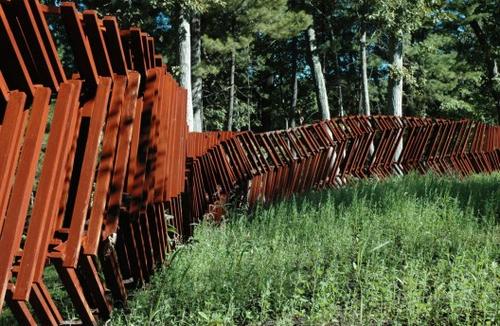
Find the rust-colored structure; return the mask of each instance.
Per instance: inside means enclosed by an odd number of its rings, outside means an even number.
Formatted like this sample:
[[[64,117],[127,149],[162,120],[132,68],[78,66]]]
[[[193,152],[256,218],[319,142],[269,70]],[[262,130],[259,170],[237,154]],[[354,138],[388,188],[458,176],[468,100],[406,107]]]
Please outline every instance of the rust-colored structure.
[[[350,116],[303,126],[288,130],[255,134],[247,132],[235,134],[228,138],[227,134],[220,134],[218,143],[212,139],[210,133],[188,134],[188,145],[198,150],[188,150],[188,164],[189,170],[186,186],[189,190],[185,196],[190,196],[188,213],[192,223],[201,219],[214,203],[231,194],[242,193],[251,208],[258,202],[267,203],[309,190],[341,187],[350,180],[370,177],[379,179],[396,174],[404,174],[414,170],[423,173],[430,171],[440,174],[453,172],[461,176],[476,173],[496,171],[500,169],[500,128],[466,120],[456,121],[438,119],[388,116]]]
[[[175,237],[183,238],[191,234],[193,225],[209,213],[217,219],[223,212],[223,204],[232,196],[243,198],[252,206],[259,202],[266,203],[308,190],[342,186],[352,178],[383,177],[412,171],[467,174],[500,170],[500,127],[469,121],[454,121],[422,118],[374,117],[350,117],[325,121],[288,130],[256,134],[249,132],[234,133],[224,132],[188,133],[186,122],[186,93],[167,71],[160,55],[155,53],[154,39],[137,28],[121,29],[114,17],[101,18],[93,11],[78,12],[73,3],[64,3],[59,7],[44,6],[35,0],[0,1],[0,264],[0,305],[6,303],[20,324],[62,324],[65,319],[44,282],[44,270],[53,265],[82,322],[93,325],[109,317],[113,304],[125,305],[129,289],[148,281],[155,269],[163,263]],[[63,65],[48,22],[48,17],[62,25],[73,59],[71,76]]]

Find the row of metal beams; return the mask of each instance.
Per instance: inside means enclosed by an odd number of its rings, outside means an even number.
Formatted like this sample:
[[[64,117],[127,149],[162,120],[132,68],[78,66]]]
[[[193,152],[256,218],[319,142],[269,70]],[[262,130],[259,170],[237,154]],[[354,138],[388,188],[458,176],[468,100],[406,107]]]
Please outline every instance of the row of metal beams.
[[[474,173],[489,173],[500,169],[500,127],[466,120],[456,121],[426,118],[383,116],[353,116],[325,121],[288,130],[255,134],[247,132],[215,137],[208,134],[191,134],[187,137],[194,142],[187,145],[193,149],[188,152],[191,173],[187,183],[189,188],[191,222],[197,222],[207,214],[217,215],[223,212],[215,203],[221,205],[232,195],[239,194],[245,197],[249,205],[253,206],[260,202],[267,203],[309,190],[343,186],[348,180],[372,177],[379,178],[416,171],[423,173],[430,171],[441,174],[452,173],[463,175]]]
[[[182,226],[182,194],[184,190],[186,126],[186,93],[167,72],[160,56],[155,53],[154,39],[137,28],[120,29],[115,17],[99,17],[95,11],[78,12],[74,3],[64,3],[59,7],[45,6],[34,0],[0,1],[0,149],[0,249],[3,254],[0,260],[0,306],[5,302],[20,324],[60,325],[69,319],[52,296],[50,286],[45,283],[47,267],[54,266],[82,324],[97,324],[99,319],[108,320],[113,304],[125,304],[129,290],[148,281],[155,268],[163,263],[170,245],[167,222]],[[57,51],[62,47],[71,49],[73,60],[65,67]],[[56,44],[51,30],[65,34],[66,44]],[[174,221],[165,218],[171,214]]]

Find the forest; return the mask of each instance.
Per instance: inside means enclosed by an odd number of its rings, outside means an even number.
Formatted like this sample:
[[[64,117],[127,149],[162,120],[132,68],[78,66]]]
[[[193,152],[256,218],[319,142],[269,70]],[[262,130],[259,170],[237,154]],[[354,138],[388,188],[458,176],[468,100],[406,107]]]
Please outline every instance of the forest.
[[[500,123],[500,81],[498,73],[500,5],[494,0],[380,0],[376,1],[308,0],[137,0],[120,1],[80,0],[80,9],[95,8],[103,15],[116,15],[124,26],[138,26],[156,38],[156,50],[163,55],[168,68],[188,91],[188,124],[191,131],[212,130],[245,130],[262,131],[287,128],[317,120],[356,114],[382,114],[420,116],[460,119],[468,118],[490,123]]]

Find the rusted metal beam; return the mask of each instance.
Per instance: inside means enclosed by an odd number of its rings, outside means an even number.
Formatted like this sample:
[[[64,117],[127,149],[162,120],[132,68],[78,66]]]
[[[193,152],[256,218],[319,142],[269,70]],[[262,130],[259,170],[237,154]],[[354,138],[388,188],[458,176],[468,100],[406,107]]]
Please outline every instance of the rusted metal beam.
[[[65,28],[69,38],[75,59],[77,65],[82,79],[85,80],[85,84],[91,92],[95,91],[99,82],[99,77],[94,58],[88,39],[84,32],[83,26],[76,10],[75,4],[71,2],[63,2],[60,8],[61,12],[61,17],[64,23]]]
[[[25,92],[30,101],[34,93],[34,85],[18,45],[11,27],[4,10],[4,6],[8,6],[7,2],[0,4],[0,44],[2,44],[2,51],[0,51],[0,70],[2,73],[7,85],[10,90],[17,90]]]
[[[49,103],[51,92],[49,88],[36,87],[30,118],[25,135],[17,169],[15,181],[12,189],[10,201],[7,209],[0,239],[0,249],[3,253],[3,257],[0,260],[0,306],[2,306],[7,288],[11,275],[11,266],[14,256],[18,249],[22,238],[24,225],[28,209],[30,196],[33,187],[38,159],[41,149],[49,108]]]
[[[81,165],[76,172],[79,173],[78,186],[74,203],[72,210],[67,212],[67,216],[71,216],[67,243],[64,247],[63,255],[64,262],[62,266],[76,268],[82,242],[89,203],[93,185],[98,156],[99,144],[100,135],[104,125],[112,83],[110,78],[102,78],[96,92],[96,98],[88,112],[84,112],[84,116],[90,119],[87,132],[88,137],[86,138],[83,151],[84,153]]]
[[[45,229],[44,224],[53,217],[54,211],[53,207],[54,202],[47,200],[47,195],[52,193],[53,195],[60,190],[59,187],[54,187],[57,179],[60,175],[61,169],[67,157],[69,150],[68,141],[68,135],[74,128],[76,124],[77,111],[73,106],[71,99],[75,97],[75,93],[79,92],[79,87],[71,83],[67,83],[62,85],[57,99],[53,117],[51,131],[46,151],[46,155],[39,181],[37,195],[36,195],[23,252],[21,260],[19,272],[16,279],[16,285],[13,300],[28,300],[35,274],[36,266],[38,259],[38,255],[45,255],[47,248],[41,248],[42,241],[45,234],[40,231]]]

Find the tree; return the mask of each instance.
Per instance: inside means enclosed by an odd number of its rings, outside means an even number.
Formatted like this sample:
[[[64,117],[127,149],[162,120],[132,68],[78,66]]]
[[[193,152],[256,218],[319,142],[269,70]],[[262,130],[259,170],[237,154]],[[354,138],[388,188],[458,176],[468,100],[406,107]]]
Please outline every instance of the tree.
[[[313,80],[315,84],[316,97],[323,121],[331,118],[330,112],[329,97],[326,85],[325,71],[327,69],[321,64],[320,53],[324,51],[318,51],[318,47],[324,48],[326,46],[335,44],[334,28],[332,21],[332,17],[335,11],[334,9],[337,3],[333,2],[327,2],[319,0],[305,0],[302,4],[313,17],[313,23],[307,28],[307,33],[309,60],[313,76]],[[342,90],[340,80],[340,72],[337,68],[336,75],[337,86],[339,93],[339,115],[343,116]],[[317,28],[330,37],[324,38],[322,46],[317,46],[322,43],[317,41]],[[334,60],[335,67],[338,68],[338,61]]]
[[[295,128],[297,124],[296,121],[296,116],[298,96],[298,55],[297,42],[298,44],[297,38],[293,38],[291,46],[292,58],[292,92],[290,104],[290,116],[289,116],[291,128]]]
[[[387,101],[389,113],[395,116],[403,116],[403,85],[405,72],[403,61],[405,44],[411,40],[411,34],[421,26],[430,8],[424,0],[385,0],[374,5],[374,12],[373,16],[384,29],[387,34],[388,52],[391,62],[388,83]],[[402,139],[397,148],[394,159],[397,161],[401,154],[403,147]]]
[[[193,107],[193,90],[192,73],[193,69],[192,54],[194,54],[195,62],[195,66],[199,64],[201,60],[201,47],[200,14],[207,11],[210,7],[215,5],[219,6],[224,4],[223,0],[212,0],[208,1],[196,0],[187,0],[179,2],[179,25],[178,29],[179,41],[179,63],[180,83],[187,91],[187,122],[190,131],[202,131],[203,122],[202,121],[202,77],[198,75],[195,76],[195,101],[196,107]],[[192,20],[195,24],[195,37],[192,41],[191,34],[191,24]],[[191,52],[193,47],[194,53]]]
[[[478,20],[472,19],[470,22],[470,26],[471,26],[477,38],[479,43],[484,50],[484,54],[486,70],[486,80],[485,85],[494,101],[497,113],[497,120],[500,124],[500,88],[498,68],[498,64],[496,59],[494,56],[492,46],[487,36]]]
[[[186,106],[187,118],[187,123],[189,131],[202,131],[195,128],[192,99],[192,83],[191,79],[192,75],[191,48],[191,28],[186,8],[182,7],[180,8],[179,31],[179,56],[180,78],[180,85],[187,90],[187,102]]]
[[[367,33],[364,29],[361,34],[360,44],[361,48],[362,75],[363,95],[363,101],[364,111],[363,113],[367,116],[371,115],[370,101],[369,90],[368,75],[367,52]]]
[[[479,45],[480,53],[473,58],[474,62],[478,58],[482,59],[484,68],[483,87],[489,95],[491,104],[495,108],[497,121],[500,125],[500,78],[498,70],[498,58],[500,54],[500,48],[498,38],[500,31],[500,27],[498,23],[498,18],[500,14],[500,10],[497,1],[489,0],[479,1],[471,3],[467,1],[459,1],[453,1],[450,6],[458,12],[456,16],[458,22],[464,25],[468,24],[476,39],[475,42]]]
[[[317,98],[323,121],[324,120],[330,120],[330,111],[324,75],[320,60],[317,52],[316,41],[316,35],[315,30],[312,24],[307,28],[307,36],[308,40],[310,57],[316,88]]]
[[[250,129],[260,131],[285,128],[296,123],[306,123],[322,118],[322,112],[334,115],[366,113],[423,115],[437,117],[474,118],[487,122],[500,121],[500,90],[498,72],[499,41],[498,6],[495,0],[383,0],[379,1],[269,0],[132,0],[124,2],[97,0],[78,1],[79,9],[96,8],[102,14],[116,15],[124,27],[136,25],[156,38],[157,53],[161,53],[171,72],[187,88],[192,87],[192,130],[211,129]],[[54,25],[55,38],[61,39],[59,53],[64,53],[64,33]],[[62,59],[68,73],[72,72],[72,58],[70,54]],[[178,34],[181,26],[189,27],[190,33]],[[191,37],[190,42],[179,42],[179,35]],[[178,51],[180,47],[191,46],[191,51]],[[191,83],[183,79],[191,75]]]
[[[389,36],[389,49],[390,57],[392,58],[391,69],[389,76],[388,97],[388,109],[391,114],[395,116],[403,116],[403,75],[404,77],[403,64],[404,44],[403,35],[397,35],[396,33]]]
[[[260,69],[252,63],[259,61],[259,66],[263,68],[268,57],[260,57],[254,53],[256,42],[260,45],[274,43],[296,36],[310,24],[310,17],[301,11],[297,12],[290,11],[285,0],[279,0],[271,2],[264,0],[241,1],[232,0],[226,2],[225,7],[211,12],[206,18],[215,20],[212,28],[204,35],[202,39],[207,56],[203,69],[208,74],[212,76],[226,76],[228,81],[224,85],[218,80],[215,86],[217,90],[215,95],[220,99],[226,98],[227,115],[225,124],[227,129],[240,129],[242,125],[235,125],[235,115],[242,116],[248,116],[247,112],[242,111],[252,110],[249,101],[242,101],[238,98],[242,91],[242,87],[238,77],[240,74],[247,82],[252,78],[256,79]],[[207,108],[210,116],[213,111]],[[220,24],[221,18],[226,24]]]
[[[474,119],[481,118],[481,108],[476,104],[479,100],[473,89],[480,89],[481,83],[481,71],[471,69],[465,60],[459,56],[456,49],[457,40],[446,33],[433,33],[420,40],[416,41],[407,50],[407,59],[409,75],[407,79],[406,100],[406,110],[408,114],[423,116],[438,116],[452,118],[470,118]]]
[[[359,20],[358,26],[360,38],[360,54],[361,68],[362,90],[361,102],[363,109],[363,114],[367,116],[371,116],[370,97],[369,91],[368,70],[367,47],[367,31],[370,27],[368,14],[369,16],[372,7],[368,1],[361,1],[355,8],[360,18]]]
[[[201,64],[202,57],[201,28],[201,16],[202,15],[198,14],[193,17],[191,24],[193,28],[192,39],[192,65],[194,69],[192,84],[192,96],[193,108],[194,130],[201,131],[203,130],[203,80],[202,76],[198,73],[198,69]]]
[[[385,31],[387,33],[388,47],[388,52],[391,63],[388,87],[388,111],[394,115],[399,116],[403,116],[403,81],[405,72],[403,63],[405,43],[409,42],[411,38],[411,33],[418,29],[422,24],[424,19],[429,12],[430,8],[425,0],[385,0],[374,5],[374,13],[372,16]]]

